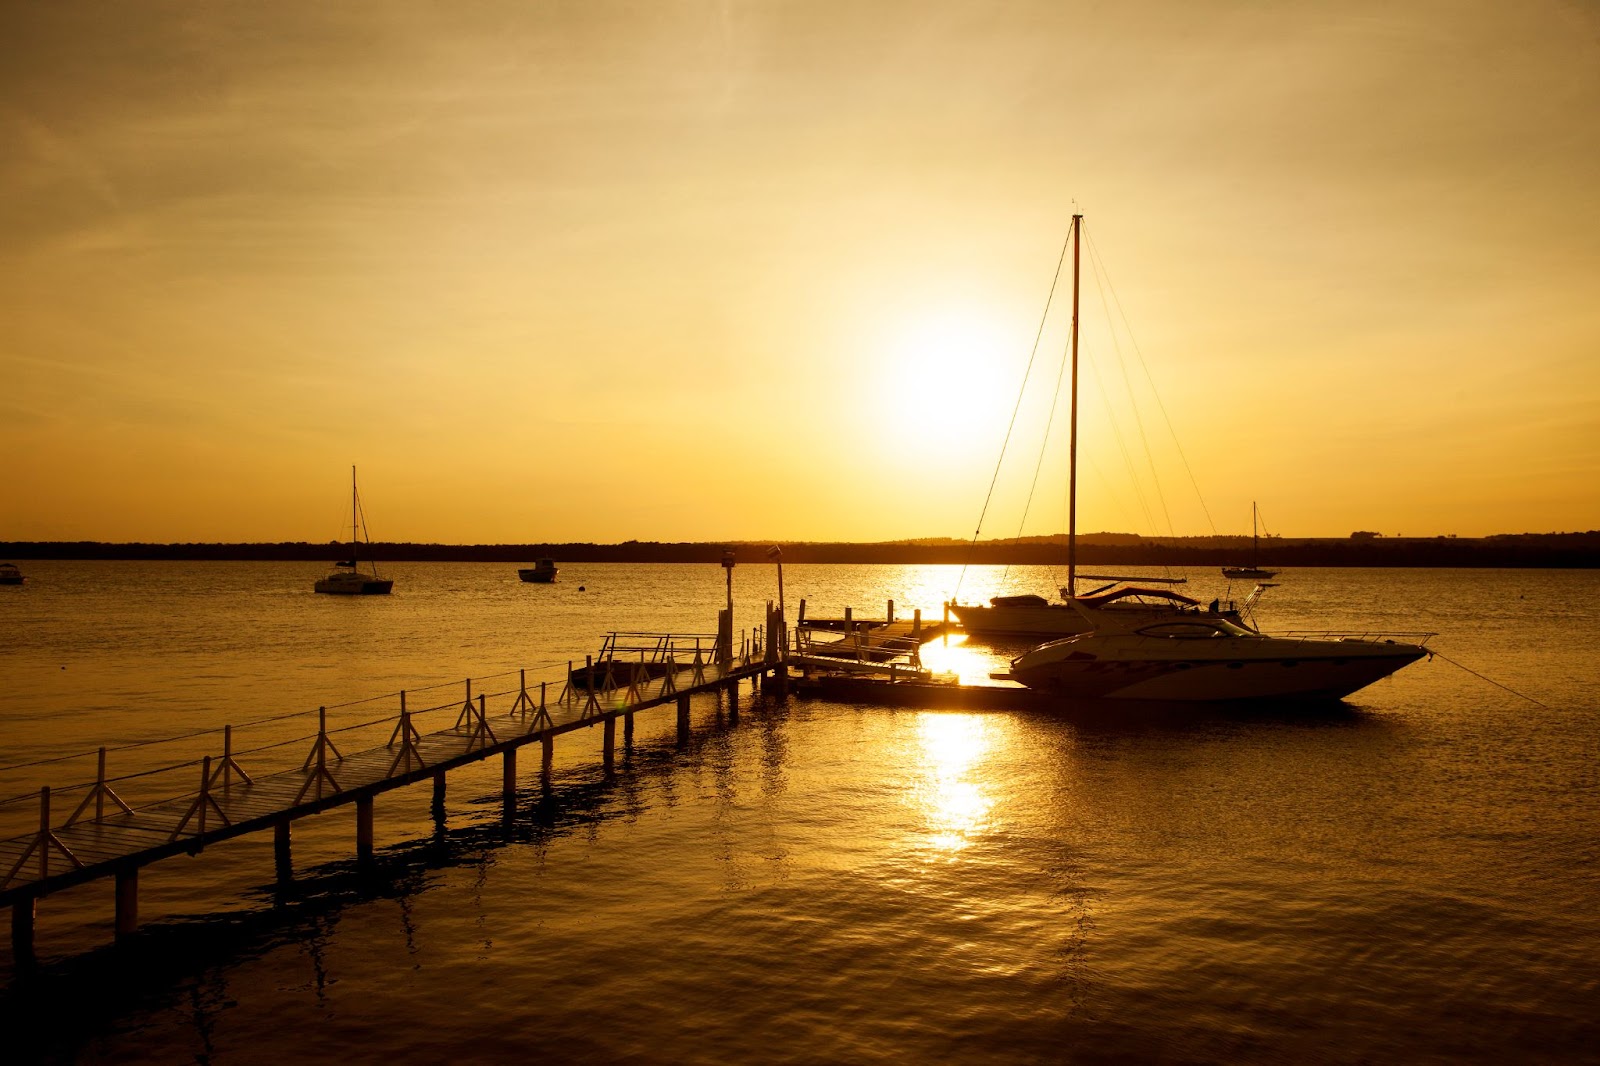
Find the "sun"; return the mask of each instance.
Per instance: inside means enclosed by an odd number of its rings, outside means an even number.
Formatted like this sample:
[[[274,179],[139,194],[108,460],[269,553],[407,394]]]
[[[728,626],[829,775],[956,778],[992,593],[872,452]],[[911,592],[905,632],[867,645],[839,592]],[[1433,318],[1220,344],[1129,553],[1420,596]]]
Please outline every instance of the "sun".
[[[944,440],[950,451],[995,448],[1004,429],[1007,400],[1017,388],[1015,339],[995,320],[971,308],[944,308],[906,318],[892,331],[884,364],[887,373],[885,415],[893,431]]]

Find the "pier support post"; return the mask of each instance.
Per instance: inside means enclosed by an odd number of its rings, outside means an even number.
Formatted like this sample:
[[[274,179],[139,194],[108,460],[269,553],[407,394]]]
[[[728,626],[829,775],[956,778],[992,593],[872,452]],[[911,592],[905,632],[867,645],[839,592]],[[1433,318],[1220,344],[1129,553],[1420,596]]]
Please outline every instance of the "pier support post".
[[[554,740],[553,735],[547,733],[541,737],[541,790],[548,795],[552,788],[552,776]]]
[[[677,735],[680,742],[686,741],[689,735],[690,723],[690,700],[688,694],[681,694],[677,700]]]
[[[371,795],[358,797],[356,801],[356,831],[357,859],[364,864],[371,862],[373,854],[373,812],[374,802]]]
[[[634,737],[634,713],[629,713],[624,716],[624,748],[625,752],[631,752],[633,747]]]
[[[446,775],[445,770],[436,770],[433,775],[432,782],[431,813],[436,820],[442,821],[445,817]]]
[[[292,880],[293,875],[290,820],[284,819],[274,824],[274,863],[276,879],[281,883],[286,883]]]
[[[508,748],[503,755],[502,791],[504,800],[508,808],[514,804],[516,789],[517,765],[517,748]]]
[[[137,929],[138,895],[138,866],[117,870],[115,877],[115,919],[114,934],[116,939],[121,941],[132,935]]]
[[[13,957],[16,965],[20,968],[31,966],[35,960],[35,924],[37,897],[15,899],[11,906],[11,926]]]
[[[733,659],[732,632],[732,607],[718,613],[716,659],[719,670],[724,673],[731,668]]]
[[[614,763],[616,724],[616,717],[609,717],[604,720],[603,731],[603,764],[605,772],[609,775],[614,769]]]

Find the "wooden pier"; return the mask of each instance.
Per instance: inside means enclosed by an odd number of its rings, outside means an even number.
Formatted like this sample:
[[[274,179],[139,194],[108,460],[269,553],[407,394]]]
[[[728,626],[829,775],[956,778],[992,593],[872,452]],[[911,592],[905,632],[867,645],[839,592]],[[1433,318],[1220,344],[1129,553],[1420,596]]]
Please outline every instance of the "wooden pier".
[[[740,681],[776,681],[779,693],[787,693],[783,614],[768,607],[767,625],[734,649],[730,611],[721,613],[717,635],[613,634],[598,656],[568,667],[558,687],[541,682],[531,689],[524,669],[515,690],[495,694],[501,705],[491,709],[487,693],[473,693],[470,679],[459,702],[418,710],[408,709],[406,693],[400,692],[398,713],[360,726],[393,726],[387,744],[342,753],[321,709],[316,734],[298,768],[253,775],[232,746],[232,727],[223,728],[223,750],[193,766],[195,789],[184,795],[136,807],[125,803],[105,774],[105,748],[99,752],[99,774],[70,813],[52,807],[51,788],[40,788],[38,831],[0,842],[0,906],[10,905],[14,957],[20,965],[32,961],[36,910],[39,899],[72,886],[103,879],[115,880],[115,933],[120,939],[137,929],[139,869],[151,863],[249,833],[273,830],[276,873],[281,881],[292,877],[291,826],[294,820],[345,805],[355,806],[355,848],[360,861],[373,857],[374,798],[385,792],[431,779],[435,808],[442,811],[448,771],[496,756],[503,758],[503,794],[509,813],[517,790],[519,750],[538,743],[546,786],[557,736],[596,725],[603,729],[602,758],[606,772],[613,770],[617,721],[623,722],[625,745],[632,740],[635,713],[676,703],[678,736],[688,737],[691,696],[722,690],[735,699]],[[417,713],[457,711],[453,726],[424,733],[413,722]]]

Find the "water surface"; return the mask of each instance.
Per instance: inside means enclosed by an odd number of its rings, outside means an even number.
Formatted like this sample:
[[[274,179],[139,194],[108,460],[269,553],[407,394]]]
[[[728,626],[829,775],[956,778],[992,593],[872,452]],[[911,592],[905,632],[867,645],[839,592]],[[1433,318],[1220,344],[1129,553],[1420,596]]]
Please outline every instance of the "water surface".
[[[451,774],[446,822],[434,824],[425,785],[378,798],[379,877],[355,871],[350,809],[295,823],[296,886],[275,891],[269,835],[158,863],[140,874],[142,930],[127,950],[110,951],[111,885],[83,885],[39,904],[40,976],[24,981],[0,952],[0,1006],[8,1031],[36,1033],[42,1057],[99,1061],[275,1062],[311,1046],[319,1057],[385,1062],[532,1056],[657,1061],[1357,1061],[1593,1059],[1597,999],[1600,703],[1596,696],[1600,577],[1590,572],[1310,570],[1286,573],[1260,609],[1264,629],[1435,630],[1431,647],[1547,705],[1540,708],[1445,661],[1420,662],[1331,710],[1124,716],[930,712],[800,701],[696,700],[693,739],[679,747],[670,709],[641,715],[635,744],[609,779],[599,769],[597,730],[561,737],[550,795],[529,766],[512,823],[503,823],[496,761]],[[524,585],[511,565],[398,564],[393,597],[351,600],[310,595],[319,567],[275,563],[35,562],[22,589],[0,589],[0,764],[8,766],[294,713],[296,717],[239,728],[240,747],[299,737],[319,704],[339,723],[392,715],[400,688],[420,707],[454,698],[469,675],[483,692],[558,673],[614,629],[709,631],[726,592],[717,566],[564,565],[557,585]],[[885,598],[934,618],[956,585],[952,567],[786,567],[790,612],[881,614]],[[92,758],[0,771],[0,799],[93,776]],[[109,756],[115,774],[217,750],[208,732],[183,743],[120,748]],[[1055,575],[1043,569],[969,572],[961,596],[1051,589]],[[751,626],[777,588],[770,566],[735,570],[738,625]],[[928,648],[929,663],[979,676],[1004,655],[960,646]],[[138,797],[192,787],[159,775],[123,786]],[[1192,592],[1209,600],[1222,583],[1197,570]],[[301,750],[293,745],[252,756],[263,764]],[[26,802],[0,813],[27,827]]]

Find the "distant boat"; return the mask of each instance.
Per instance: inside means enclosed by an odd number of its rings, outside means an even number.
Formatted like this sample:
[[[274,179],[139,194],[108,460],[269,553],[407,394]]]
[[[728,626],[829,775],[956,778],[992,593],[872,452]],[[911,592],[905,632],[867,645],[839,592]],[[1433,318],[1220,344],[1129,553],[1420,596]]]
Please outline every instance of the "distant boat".
[[[532,568],[523,568],[518,570],[519,576],[523,582],[538,583],[553,583],[556,579],[559,570],[552,558],[540,558]]]
[[[0,585],[22,585],[26,579],[17,566],[11,563],[2,563],[0,567]]]
[[[314,583],[314,592],[341,595],[387,595],[392,591],[393,581],[379,577],[374,561],[369,559],[370,576],[361,573],[359,567],[359,550],[363,525],[356,485],[356,468],[352,465],[352,513],[353,517],[350,559],[333,564],[336,569]]]
[[[1277,570],[1261,568],[1258,564],[1259,550],[1259,528],[1257,507],[1253,501],[1252,508],[1252,530],[1253,542],[1250,565],[1244,566],[1224,566],[1221,571],[1223,576],[1229,579],[1270,579],[1279,574]]]

